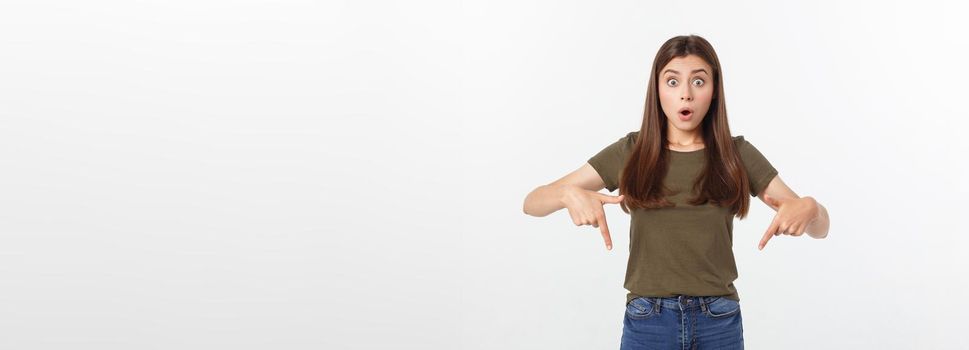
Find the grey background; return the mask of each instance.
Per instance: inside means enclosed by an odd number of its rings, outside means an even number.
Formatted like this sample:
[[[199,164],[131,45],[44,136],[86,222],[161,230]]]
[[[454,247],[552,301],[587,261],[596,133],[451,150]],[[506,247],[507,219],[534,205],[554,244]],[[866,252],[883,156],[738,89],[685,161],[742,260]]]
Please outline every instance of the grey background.
[[[732,133],[744,136],[763,152],[797,194],[813,196],[828,208],[832,223],[828,239],[775,237],[763,252],[755,249],[774,212],[756,200],[747,219],[735,222],[734,235],[746,344],[749,349],[867,348],[872,349],[965,349],[966,234],[967,161],[965,8],[946,2],[690,2],[686,3],[521,1],[433,2],[186,1],[4,2],[0,9],[0,348],[33,349],[266,349],[618,349],[625,292],[622,285],[628,251],[628,217],[615,206],[606,208],[616,249],[607,252],[595,228],[573,226],[564,210],[541,219],[523,215],[520,205],[528,191],[578,168],[589,156],[639,126],[651,59],[661,44],[671,36],[694,33],[711,40],[722,62]]]

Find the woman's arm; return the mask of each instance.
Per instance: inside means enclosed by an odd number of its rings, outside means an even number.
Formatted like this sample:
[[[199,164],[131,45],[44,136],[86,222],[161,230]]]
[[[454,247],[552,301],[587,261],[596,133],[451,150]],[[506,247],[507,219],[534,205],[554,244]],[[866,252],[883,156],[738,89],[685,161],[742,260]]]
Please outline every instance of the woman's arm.
[[[827,211],[825,207],[816,201],[815,202],[819,208],[819,217],[809,224],[805,230],[805,233],[812,237],[817,239],[821,239],[826,237],[829,230],[829,219]]]
[[[763,202],[776,211],[780,210],[777,201],[783,201],[789,199],[793,199],[810,204],[817,212],[817,216],[812,220],[803,228],[802,232],[807,234],[813,238],[821,239],[826,237],[829,229],[829,218],[826,208],[822,205],[814,198],[810,196],[801,197],[794,192],[778,175],[771,180],[768,185],[758,196]],[[773,198],[775,200],[771,200],[765,197]]]
[[[827,209],[811,196],[799,197],[779,176],[775,176],[758,196],[762,201],[777,212],[773,222],[769,226],[759,244],[759,250],[774,236],[785,234],[796,236],[806,233],[811,237],[817,239],[826,238],[829,230],[829,219]]]
[[[549,184],[539,186],[529,193],[524,200],[523,209],[525,214],[538,217],[543,217],[561,209],[566,208],[563,199],[577,191],[590,191],[597,192],[605,187],[603,180],[591,165],[585,163],[578,169]]]
[[[612,196],[597,192],[606,186],[598,173],[592,166],[587,163],[564,177],[549,184],[540,186],[532,191],[526,196],[523,207],[524,214],[541,217],[566,207],[573,222],[577,226],[590,225],[599,229],[604,240],[607,250],[611,250],[612,246],[611,235],[608,228],[603,206],[607,204],[618,204],[623,200],[623,196]]]

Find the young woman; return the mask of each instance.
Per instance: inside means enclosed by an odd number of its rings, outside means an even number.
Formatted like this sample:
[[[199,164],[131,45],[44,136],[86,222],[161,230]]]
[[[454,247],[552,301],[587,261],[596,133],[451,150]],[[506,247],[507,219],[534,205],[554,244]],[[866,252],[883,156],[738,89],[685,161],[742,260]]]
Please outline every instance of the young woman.
[[[743,349],[743,331],[738,292],[733,284],[738,275],[732,250],[733,217],[746,218],[751,196],[756,196],[777,213],[759,242],[759,250],[773,237],[782,234],[798,237],[805,233],[817,239],[826,237],[829,225],[827,210],[810,196],[800,197],[781,180],[772,164],[743,135],[731,136],[728,124],[720,63],[712,46],[702,37],[691,35],[671,38],[661,46],[654,59],[647,90],[644,113],[640,129],[627,134],[589,158],[587,164],[550,184],[540,186],[527,195],[524,204],[525,214],[542,217],[565,207],[576,225],[590,225],[600,230],[608,250],[613,247],[603,208],[607,204],[618,204],[631,217],[628,261],[624,285],[627,291],[621,349]],[[619,197],[598,193],[602,188],[621,191]]]

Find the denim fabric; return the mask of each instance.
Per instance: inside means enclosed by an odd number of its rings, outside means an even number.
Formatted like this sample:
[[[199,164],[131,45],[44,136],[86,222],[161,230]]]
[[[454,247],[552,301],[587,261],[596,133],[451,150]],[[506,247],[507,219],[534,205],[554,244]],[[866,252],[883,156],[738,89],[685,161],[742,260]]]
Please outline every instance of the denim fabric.
[[[630,300],[626,306],[620,350],[661,349],[689,350],[694,349],[743,349],[743,331],[740,305],[738,301],[719,296],[682,296],[661,298],[651,297],[640,297]]]

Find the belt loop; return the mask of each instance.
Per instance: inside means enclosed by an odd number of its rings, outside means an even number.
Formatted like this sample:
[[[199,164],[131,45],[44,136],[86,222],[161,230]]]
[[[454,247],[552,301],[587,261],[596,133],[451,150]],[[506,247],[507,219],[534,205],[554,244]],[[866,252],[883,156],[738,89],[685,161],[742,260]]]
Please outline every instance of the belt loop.
[[[701,310],[705,312],[707,307],[708,297],[704,296],[702,296],[701,299]]]
[[[657,297],[655,297],[654,296],[653,301],[654,312],[659,313],[660,313],[662,309],[661,304],[661,299]]]

